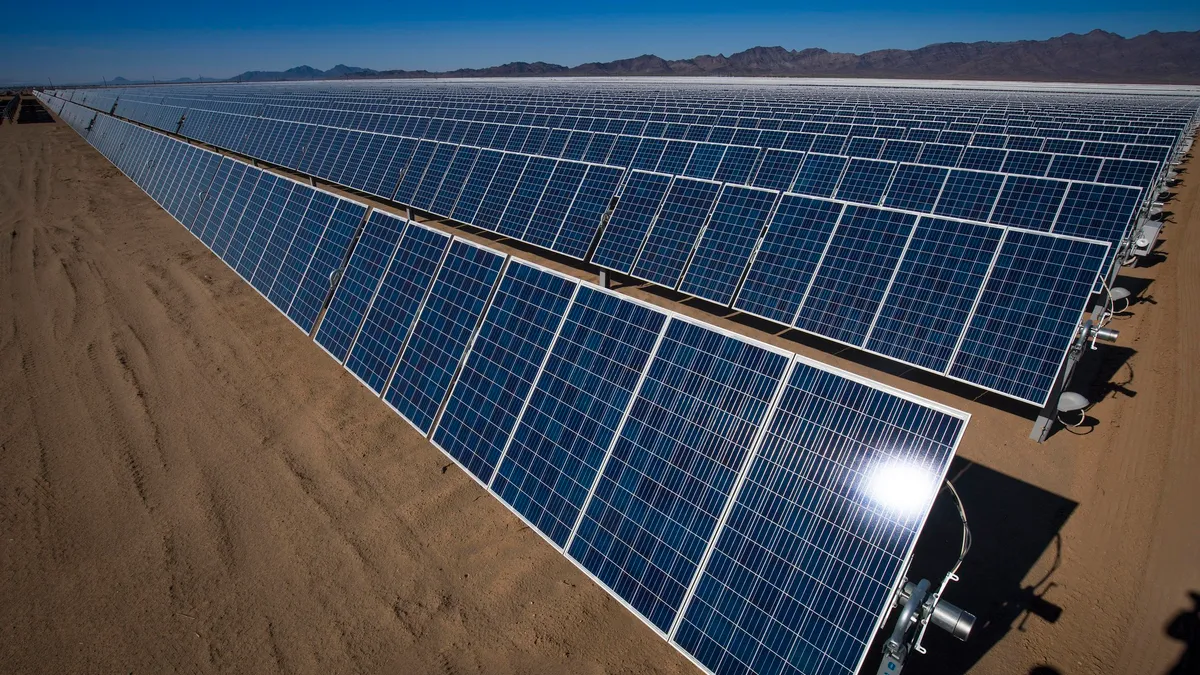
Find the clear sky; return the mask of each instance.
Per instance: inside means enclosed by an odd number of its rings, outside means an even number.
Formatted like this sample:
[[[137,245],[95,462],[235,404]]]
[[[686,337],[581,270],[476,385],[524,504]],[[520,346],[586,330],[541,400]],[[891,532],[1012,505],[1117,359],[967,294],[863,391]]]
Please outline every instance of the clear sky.
[[[281,70],[302,64],[327,69],[338,63],[364,67],[442,70],[538,60],[568,65],[654,53],[665,58],[686,58],[700,54],[731,53],[754,46],[815,47],[859,53],[882,48],[913,48],[936,42],[955,41],[1038,39],[1099,28],[1129,37],[1150,31],[1200,30],[1200,3],[1097,0],[1007,0],[906,2],[825,0],[806,2],[767,0],[609,0],[602,2],[572,0],[456,1],[404,3],[229,0],[185,0],[181,2],[35,2],[15,2],[4,11],[0,42],[7,47],[0,61],[0,82],[54,83],[87,82],[120,76],[130,79],[193,77],[229,77],[247,70]]]

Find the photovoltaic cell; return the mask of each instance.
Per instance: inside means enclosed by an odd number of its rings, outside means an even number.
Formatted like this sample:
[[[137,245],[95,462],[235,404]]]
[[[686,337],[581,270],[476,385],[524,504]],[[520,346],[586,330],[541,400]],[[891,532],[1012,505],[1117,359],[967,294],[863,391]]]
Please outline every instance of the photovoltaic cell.
[[[762,163],[752,183],[756,187],[784,191],[788,190],[795,180],[801,164],[805,157],[804,153],[781,150],[770,150],[764,155]]]
[[[515,188],[511,199],[501,218],[497,230],[501,234],[520,239],[525,231],[555,168],[556,160],[538,157],[531,157],[519,182]]]
[[[413,323],[451,239],[450,235],[410,222],[403,235],[367,312],[361,328],[344,366],[376,394],[380,394],[390,375],[399,353],[404,346]]]
[[[965,416],[938,409],[797,361],[788,381],[673,639],[713,673],[856,673],[889,604],[967,421]],[[899,508],[888,497],[897,479],[926,487],[908,508]]]
[[[893,162],[857,158],[851,159],[837,189],[837,198],[844,200],[867,204],[879,204],[897,166]]]
[[[407,221],[379,211],[373,211],[352,254],[315,337],[315,341],[334,357],[339,363],[344,362],[380,281],[391,259]]]
[[[452,159],[432,204],[428,210],[433,213],[449,217],[452,212],[465,183],[480,151],[476,148],[464,146],[460,146]]]
[[[745,280],[734,304],[735,308],[748,313],[791,325],[813,274],[826,248],[843,208],[843,204],[794,195],[785,194],[769,224],[763,240],[750,265]]]
[[[321,310],[330,294],[335,271],[341,268],[347,257],[347,253],[366,212],[366,206],[344,199],[337,199],[332,215],[322,234],[297,291],[286,314],[305,331],[311,333]]]
[[[560,548],[566,544],[643,371],[667,319],[663,313],[608,292],[581,285],[494,478],[490,488]]]
[[[949,363],[986,276],[1003,233],[1000,228],[924,216],[919,221],[867,341],[866,349],[938,372],[943,372]]]
[[[568,546],[569,555],[659,629],[666,632],[672,624],[745,461],[753,439],[788,364],[786,355],[683,320],[672,319],[589,499],[582,518]]]
[[[1049,394],[1094,284],[1107,256],[1107,245],[1013,230],[1008,232],[949,371],[950,375],[1041,406]]]
[[[484,196],[479,208],[470,224],[485,229],[496,231],[501,217],[514,192],[519,181],[530,158],[522,155],[506,154],[502,159],[493,179]]]
[[[916,219],[915,215],[851,205],[847,206],[816,272],[794,326],[852,345],[862,344],[906,245]]]
[[[737,186],[726,185],[723,189],[678,290],[727,306],[731,301],[754,248],[763,231],[772,208],[778,196],[777,192]]]
[[[494,150],[483,150],[479,154],[456,202],[451,217],[455,220],[466,223],[473,223],[481,202],[496,172],[503,154]]]
[[[514,260],[507,267],[460,373],[456,380],[432,438],[437,445],[485,484],[489,482],[578,284],[573,280]]]
[[[1047,176],[1053,178],[1084,181],[1094,181],[1101,167],[1103,160],[1099,158],[1065,155],[1056,155],[1047,171]]]
[[[457,239],[451,245],[433,283],[418,319],[402,352],[394,375],[383,399],[423,434],[428,434],[477,325],[504,263],[504,256]]]

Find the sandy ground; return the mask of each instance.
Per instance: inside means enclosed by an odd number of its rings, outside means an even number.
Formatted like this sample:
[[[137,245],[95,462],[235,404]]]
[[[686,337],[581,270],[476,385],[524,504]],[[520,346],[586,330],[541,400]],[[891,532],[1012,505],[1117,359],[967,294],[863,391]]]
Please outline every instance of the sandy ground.
[[[474,484],[266,303],[66,125],[0,126],[0,340],[0,672],[201,672],[694,673],[696,669]],[[981,615],[976,634],[964,645],[933,635],[908,673],[1166,673],[1182,659],[1190,591],[1200,591],[1200,443],[1196,343],[1200,322],[1187,291],[1200,289],[1199,181],[1188,174],[1158,265],[1129,271],[1148,298],[1118,322],[1122,347],[1095,353],[1102,379],[1090,435],[1057,434],[1045,445],[1030,443],[1025,409],[966,397],[878,370],[878,361],[846,359],[634,288],[628,291],[966,410],[974,415],[955,468],[977,542],[948,598]],[[959,532],[940,504],[921,543],[931,577],[944,571]]]

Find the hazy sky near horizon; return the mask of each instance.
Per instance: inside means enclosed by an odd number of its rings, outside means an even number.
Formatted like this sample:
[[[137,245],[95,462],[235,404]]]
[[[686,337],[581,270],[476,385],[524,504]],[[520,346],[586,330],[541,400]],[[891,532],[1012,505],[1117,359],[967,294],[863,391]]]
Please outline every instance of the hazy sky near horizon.
[[[473,0],[401,6],[381,2],[317,3],[309,0],[248,2],[225,0],[161,5],[138,0],[122,3],[86,3],[68,0],[61,3],[20,3],[7,11],[0,35],[8,56],[0,60],[0,83],[90,82],[120,76],[130,79],[197,77],[230,77],[246,70],[281,70],[302,64],[327,69],[338,63],[377,69],[440,70],[488,66],[514,61],[547,61],[568,66],[653,53],[666,58],[687,58],[700,54],[731,53],[758,45],[860,52],[888,48],[910,49],[937,42],[956,41],[1039,39],[1100,28],[1129,37],[1151,31],[1200,30],[1200,7],[1158,1],[1072,0],[1060,2],[1025,0],[987,0],[971,3],[941,1],[913,2],[866,1],[851,4],[830,0],[816,2],[676,0],[614,0],[601,4],[531,0],[498,3]]]

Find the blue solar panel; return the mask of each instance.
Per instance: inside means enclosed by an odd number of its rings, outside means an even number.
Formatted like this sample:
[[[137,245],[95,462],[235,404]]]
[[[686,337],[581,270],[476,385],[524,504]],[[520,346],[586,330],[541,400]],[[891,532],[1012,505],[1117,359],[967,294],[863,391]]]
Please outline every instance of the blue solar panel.
[[[670,629],[752,444],[789,359],[783,354],[684,320],[672,319],[614,444],[567,550],[588,571],[662,631]]]
[[[393,200],[405,204],[411,204],[426,170],[439,144],[429,141],[421,141],[416,148],[412,157],[401,178]]]
[[[526,229],[521,236],[524,241],[547,248],[552,246],[561,228],[566,215],[581,185],[588,166],[581,163],[566,161],[558,161],[544,191],[535,207]]]
[[[847,156],[873,159],[878,158],[883,151],[886,140],[881,138],[865,137],[853,137],[850,141],[846,149]]]
[[[788,190],[794,182],[801,164],[805,157],[804,153],[781,150],[771,150],[764,155],[762,163],[751,184],[756,187],[784,191]]]
[[[432,204],[428,209],[433,213],[448,217],[452,214],[455,205],[479,153],[479,149],[473,147],[461,146],[450,163],[445,175]]]
[[[443,413],[431,438],[444,451],[485,484],[489,482],[578,284],[574,280],[514,260],[507,267],[461,371],[456,379]]]
[[[451,218],[466,223],[473,223],[481,202],[496,172],[503,154],[494,150],[482,150],[476,160],[455,204]]]
[[[592,259],[593,264],[628,273],[636,259],[652,223],[666,196],[672,180],[669,175],[635,171],[629,176],[618,203],[605,228]]]
[[[1138,187],[1149,190],[1158,172],[1158,164],[1154,162],[1120,159],[1106,159],[1097,177],[1097,182]]]
[[[914,141],[894,140],[889,140],[878,158],[892,161],[901,162],[914,162],[920,154],[922,148],[922,144]]]
[[[1048,177],[1071,180],[1094,181],[1103,162],[1100,158],[1064,155],[1060,155],[1055,157],[1047,172]]]
[[[795,326],[848,344],[861,345],[864,340],[905,247],[917,217],[913,214],[847,205],[808,290]]]
[[[1107,245],[1014,230],[1008,232],[949,371],[950,375],[1038,405],[1045,403],[1097,277],[1107,257]]]
[[[956,170],[950,172],[934,210],[934,214],[958,218],[980,221],[986,221],[996,200],[1005,177],[1000,174]]]
[[[659,172],[669,174],[682,174],[696,147],[695,143],[683,141],[669,141],[656,169]]]
[[[520,239],[525,231],[555,168],[557,160],[532,156],[527,165],[525,171],[516,187],[496,230],[501,234]]]
[[[312,198],[302,217],[267,295],[268,299],[286,314],[292,303],[323,233],[328,225],[338,198],[326,192],[313,191]]]
[[[1003,232],[1000,228],[923,216],[919,221],[867,341],[866,349],[937,372],[944,371],[954,351],[986,276]]]
[[[1139,202],[1141,192],[1138,188],[1077,183],[1070,186],[1053,229],[1056,233],[1113,243],[1119,242],[1123,238],[1131,223]]]
[[[216,251],[217,237],[226,214],[231,205],[235,200],[242,183],[246,178],[248,167],[243,163],[230,160],[225,179],[218,189],[210,190],[210,196],[206,201],[201,212],[197,217],[197,229],[198,235],[202,242],[212,250]],[[257,181],[257,174],[252,178]]]
[[[900,164],[888,190],[884,206],[927,213],[931,211],[940,193],[949,171],[945,168],[906,164]]]
[[[228,254],[231,242],[249,202],[257,190],[257,185],[265,172],[248,167],[229,204],[214,226],[216,230],[211,247],[213,251],[232,267],[231,259]]]
[[[917,162],[921,164],[945,167],[956,167],[959,162],[964,150],[963,146],[934,143],[925,143]]]
[[[838,199],[866,204],[878,204],[886,191],[896,167],[895,163],[882,160],[851,159],[837,189]]]
[[[407,221],[379,211],[373,211],[352,254],[315,337],[315,341],[340,363],[344,362],[380,281],[392,257]]]
[[[727,146],[704,143],[697,145],[686,167],[682,173],[689,177],[705,179],[712,179],[715,175],[725,152]]]
[[[290,195],[295,184],[288,180],[277,179],[271,187],[270,191],[262,205],[261,210],[252,215],[250,207],[257,205],[253,198],[245,216],[253,215],[258,216],[252,224],[246,221],[247,235],[244,246],[234,268],[241,277],[249,282],[262,256],[263,251]]]
[[[713,673],[857,673],[879,626],[891,608],[892,595],[904,572],[921,528],[966,425],[967,417],[828,371],[798,358],[685,612],[673,640]],[[913,501],[895,499],[900,489]]]
[[[762,234],[772,208],[778,196],[778,192],[737,186],[726,185],[723,189],[678,290],[724,305],[730,303],[755,246]]]
[[[761,151],[759,148],[738,146],[728,146],[715,176],[715,180],[736,184],[746,184],[757,163]]]
[[[451,144],[438,144],[431,158],[424,174],[411,200],[411,206],[424,210],[431,210],[440,187],[459,147]]]
[[[639,381],[667,318],[663,313],[610,292],[581,285],[492,482],[492,490],[560,548],[566,544]]]
[[[845,157],[815,154],[809,154],[806,158],[793,185],[792,191],[797,193],[821,197],[831,197],[839,181],[848,161]]]
[[[832,232],[842,212],[843,205],[839,203],[785,194],[769,224],[762,243],[749,267],[745,280],[733,306],[745,312],[791,325],[816,267],[827,246]]]
[[[346,368],[377,394],[381,393],[390,376],[398,355],[405,344],[414,321],[451,239],[449,235],[411,222],[403,234],[378,288],[345,363]]]
[[[984,171],[1000,171],[1004,164],[1007,154],[1005,150],[992,148],[978,147],[969,147],[965,151],[958,164],[959,168]]]
[[[295,184],[265,244],[263,253],[250,279],[253,286],[264,296],[268,295],[288,249],[300,228],[303,217],[316,192],[312,188]]]
[[[607,212],[624,174],[624,169],[602,166],[590,166],[577,193],[568,211],[562,226],[552,246],[555,251],[581,260],[585,258],[592,243],[595,239],[603,216]]]
[[[384,400],[423,434],[428,434],[504,264],[504,256],[456,238],[451,245],[439,270],[415,325],[401,355],[392,380],[384,394]]]
[[[332,215],[322,234],[300,283],[299,289],[287,311],[287,315],[306,332],[311,333],[320,312],[331,292],[334,272],[340,268],[346,260],[349,248],[367,210],[363,205],[344,199],[337,199]]]
[[[501,217],[514,192],[530,158],[522,155],[506,154],[502,159],[477,211],[470,224],[496,232]]]
[[[1011,226],[1044,231],[1049,231],[1057,214],[1068,184],[1063,181],[1021,176],[1009,176],[1006,181],[990,218],[990,222]]]
[[[631,272],[633,276],[651,281],[672,289],[676,286],[720,190],[720,183],[678,177],[674,180],[654,222]]]

